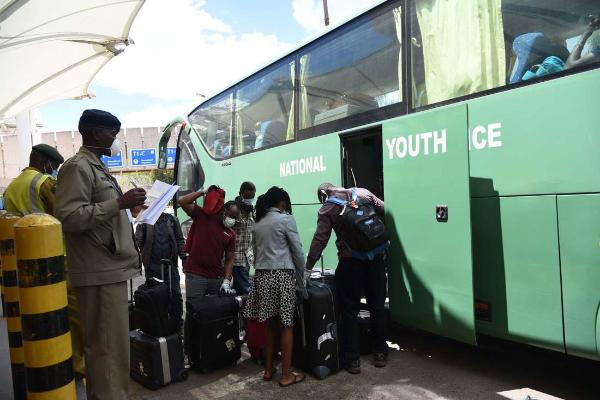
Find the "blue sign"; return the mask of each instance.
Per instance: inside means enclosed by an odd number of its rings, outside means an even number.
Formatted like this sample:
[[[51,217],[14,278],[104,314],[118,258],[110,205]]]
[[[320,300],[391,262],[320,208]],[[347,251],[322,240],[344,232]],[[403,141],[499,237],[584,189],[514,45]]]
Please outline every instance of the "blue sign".
[[[123,166],[123,159],[122,154],[120,151],[116,156],[112,157],[104,156],[101,157],[102,162],[109,168],[122,168]]]
[[[141,166],[155,166],[157,163],[157,158],[156,149],[151,148],[149,149],[136,149],[130,150],[130,155],[131,165],[136,167]]]
[[[173,148],[167,148],[167,164],[174,164],[176,159],[176,152],[177,148]]]

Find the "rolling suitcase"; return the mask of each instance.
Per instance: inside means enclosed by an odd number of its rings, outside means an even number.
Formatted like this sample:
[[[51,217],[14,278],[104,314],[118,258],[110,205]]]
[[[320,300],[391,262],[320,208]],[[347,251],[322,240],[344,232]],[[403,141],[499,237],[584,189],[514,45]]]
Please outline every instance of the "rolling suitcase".
[[[265,321],[261,322],[255,319],[246,319],[246,339],[248,348],[252,359],[255,361],[260,363],[264,361],[265,350],[266,346],[266,328],[267,322]]]
[[[164,337],[176,332],[178,319],[176,315],[172,314],[172,309],[171,274],[171,265],[170,260],[162,260],[161,281],[154,278],[146,279],[145,283],[139,286],[134,295],[134,323],[137,328],[149,335],[156,337]],[[165,265],[168,265],[169,275],[169,284],[165,284]]]
[[[186,314],[184,334],[185,347],[191,367],[201,371],[206,371],[236,364],[241,357],[241,347],[239,325],[239,313],[241,302],[241,297],[220,296],[210,295],[186,301]]]
[[[298,305],[297,317],[294,326],[294,338],[293,365],[300,369],[313,374],[317,379],[323,379],[339,370],[338,342],[336,316],[332,291],[329,286],[321,282],[311,280],[307,286],[308,298]]]
[[[147,388],[155,390],[172,382],[177,381],[186,381],[188,374],[184,367],[183,355],[181,339],[178,334],[172,334],[168,336],[155,338],[138,330],[130,331],[130,374],[133,379]]]

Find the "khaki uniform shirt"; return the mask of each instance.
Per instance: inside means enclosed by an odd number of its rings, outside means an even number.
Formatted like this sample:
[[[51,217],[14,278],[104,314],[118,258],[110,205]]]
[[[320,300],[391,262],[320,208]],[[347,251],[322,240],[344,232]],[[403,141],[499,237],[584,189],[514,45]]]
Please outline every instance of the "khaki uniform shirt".
[[[119,185],[96,155],[82,146],[78,153],[64,163],[59,173],[55,199],[55,215],[62,222],[66,245],[67,260],[69,267],[69,276],[73,287],[110,284],[125,281],[140,273],[141,269],[140,255],[135,241],[133,228],[125,210],[120,210],[117,199],[123,194]]]

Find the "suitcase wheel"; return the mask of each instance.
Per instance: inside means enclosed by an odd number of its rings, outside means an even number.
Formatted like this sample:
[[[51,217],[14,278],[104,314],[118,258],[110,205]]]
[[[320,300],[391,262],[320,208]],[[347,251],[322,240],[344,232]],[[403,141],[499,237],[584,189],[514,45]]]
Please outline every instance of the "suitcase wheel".
[[[184,371],[181,371],[177,378],[178,383],[179,382],[183,382],[187,380],[189,375],[187,370],[182,370]]]

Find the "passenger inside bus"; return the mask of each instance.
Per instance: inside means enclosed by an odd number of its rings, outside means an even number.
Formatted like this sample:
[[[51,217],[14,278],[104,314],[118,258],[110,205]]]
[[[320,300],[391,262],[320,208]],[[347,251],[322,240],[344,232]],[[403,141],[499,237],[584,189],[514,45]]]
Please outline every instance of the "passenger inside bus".
[[[572,52],[569,57],[566,63],[567,68],[574,68],[580,66],[586,65],[600,61],[600,16],[590,16],[590,23]],[[582,56],[582,53],[586,45],[590,47],[588,53]]]
[[[260,132],[256,139],[255,148],[257,149],[274,145],[285,141],[286,137],[286,124],[280,121],[274,120],[276,121],[266,121],[261,124]]]
[[[413,106],[420,107],[520,82],[524,80],[542,77],[568,69],[584,66],[599,61],[600,47],[595,33],[598,26],[598,0],[498,0],[463,2],[459,0],[413,0],[411,19],[412,84]]]

